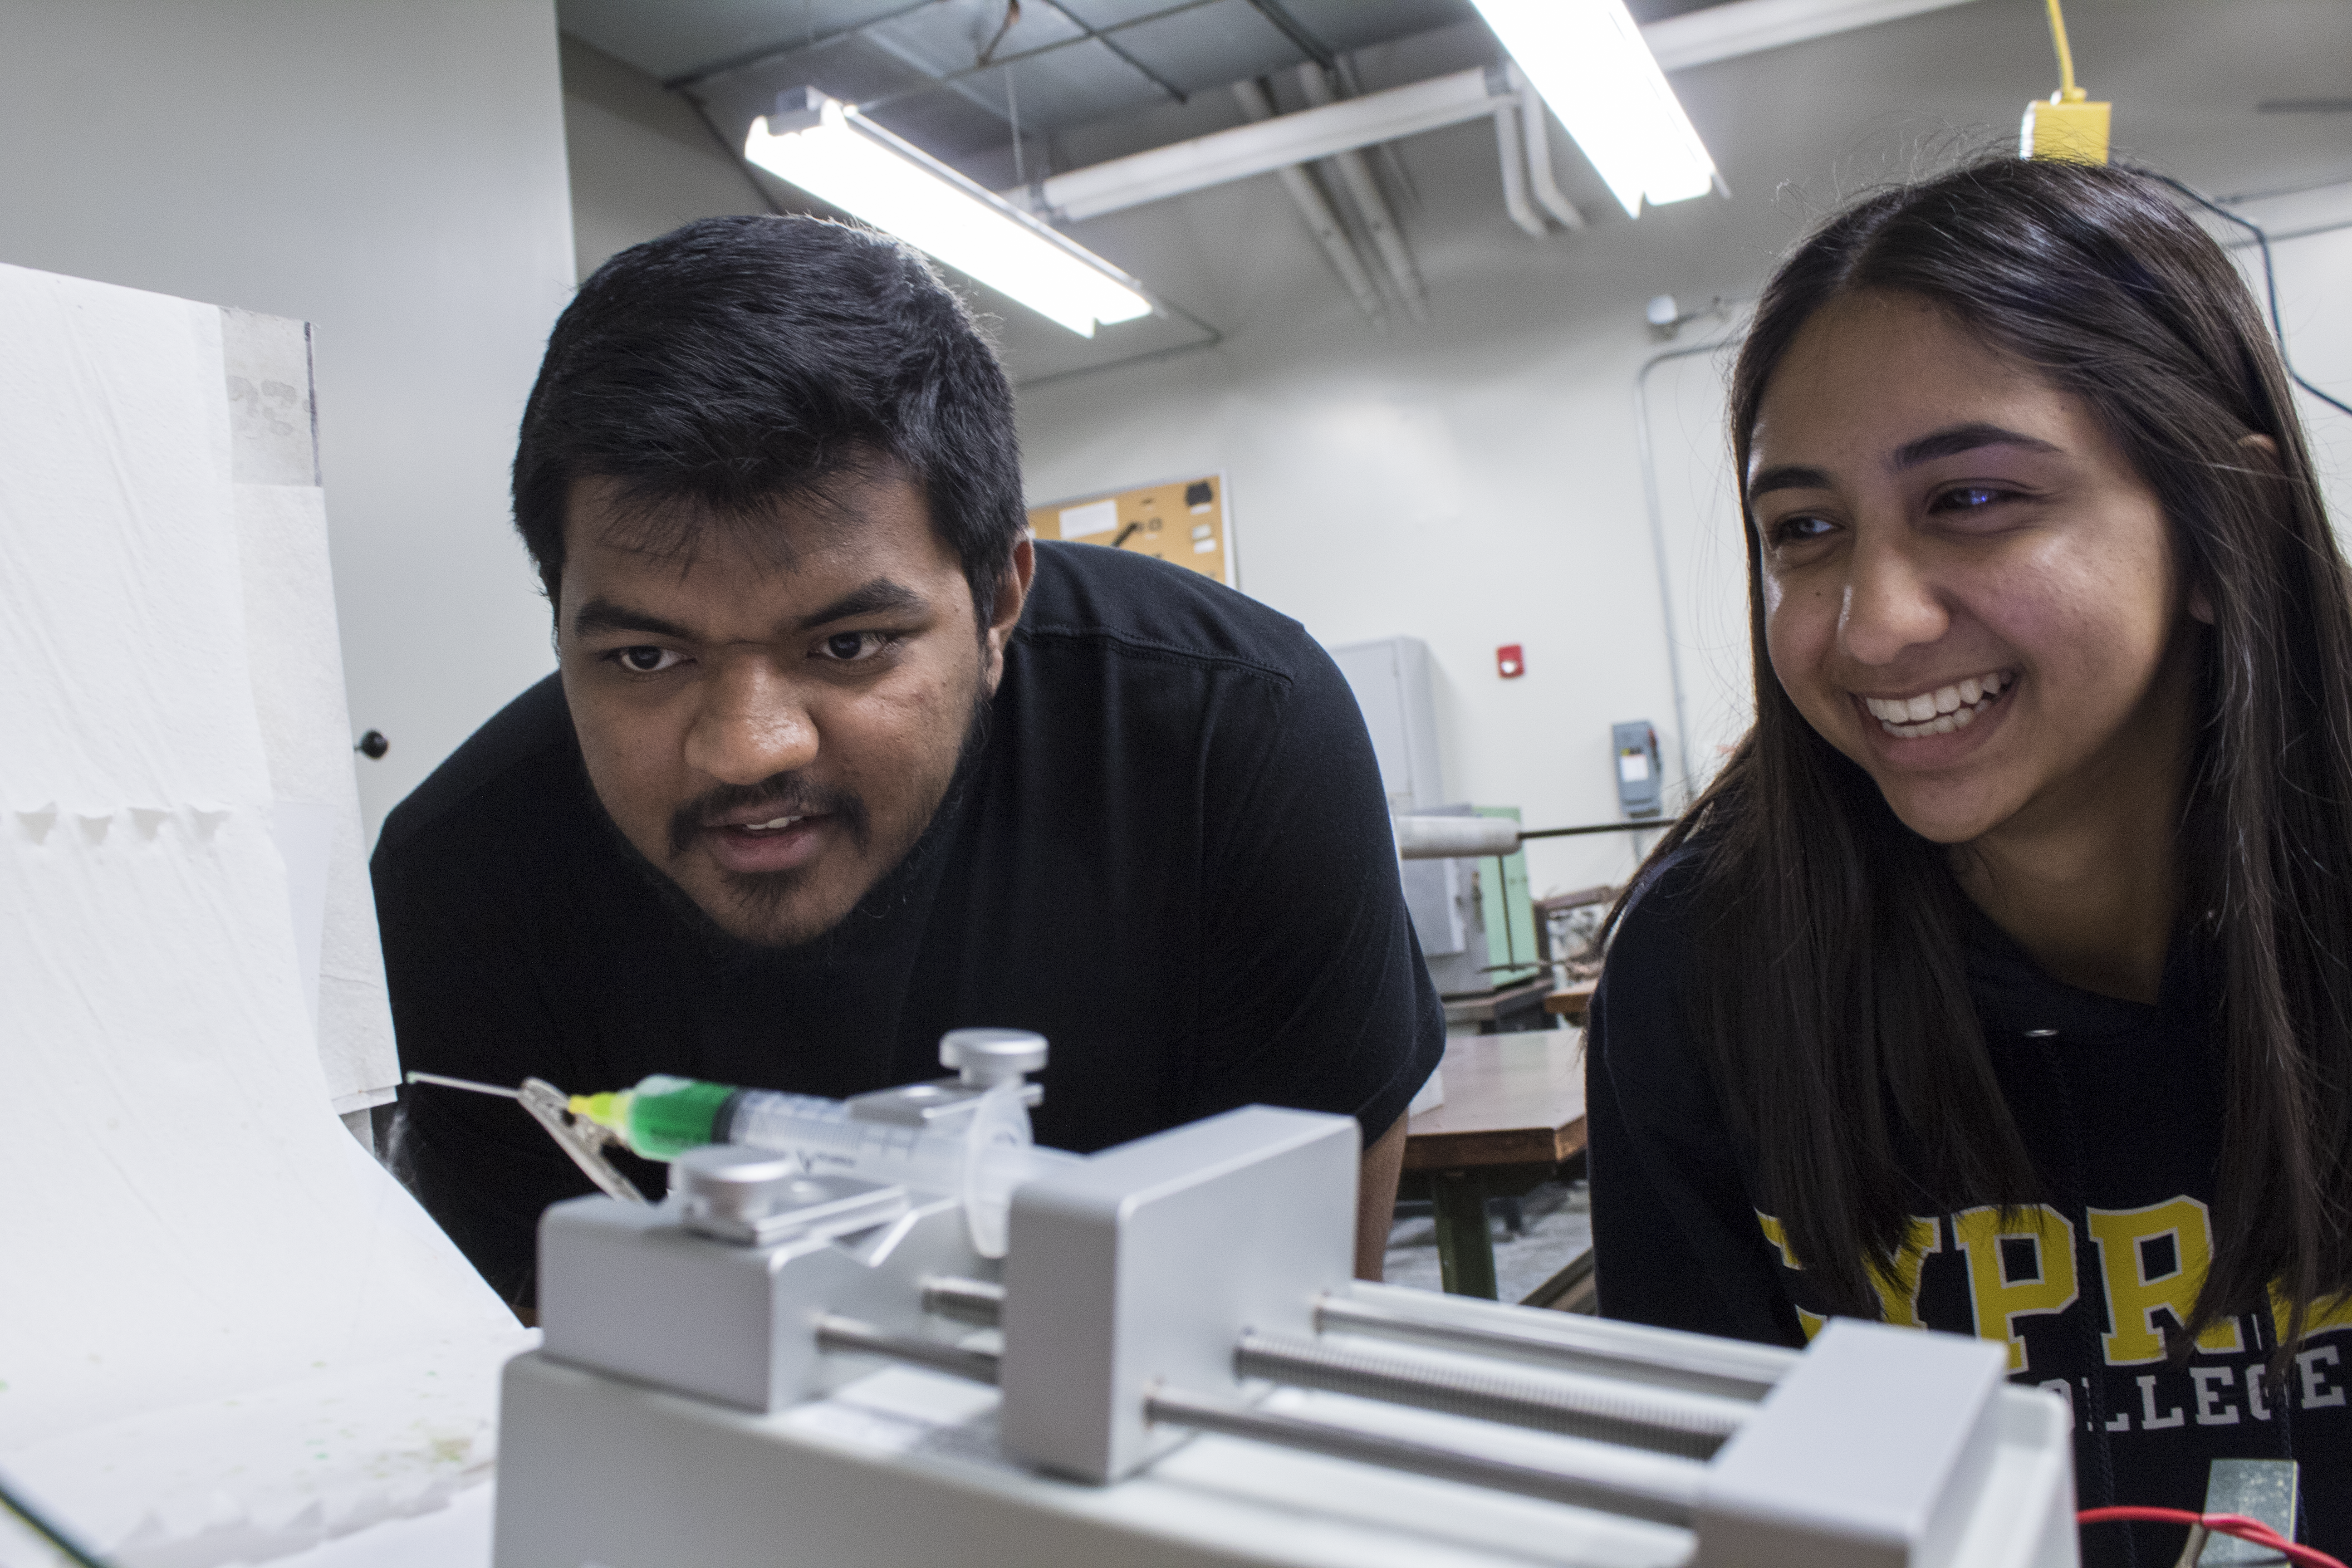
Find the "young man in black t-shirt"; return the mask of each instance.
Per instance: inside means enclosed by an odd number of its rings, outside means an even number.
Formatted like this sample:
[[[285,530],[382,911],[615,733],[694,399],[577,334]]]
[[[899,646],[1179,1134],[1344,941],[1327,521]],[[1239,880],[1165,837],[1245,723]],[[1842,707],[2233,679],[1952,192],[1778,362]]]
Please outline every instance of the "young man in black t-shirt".
[[[617,256],[587,282],[557,327],[524,420],[515,471],[516,517],[554,608],[560,670],[489,721],[388,818],[373,863],[395,1020],[406,1067],[504,1084],[538,1075],[576,1091],[622,1088],[654,1071],[837,1096],[935,1075],[938,1036],[969,1024],[1034,1027],[1052,1040],[1039,1141],[1089,1151],[1253,1100],[1356,1114],[1366,1136],[1358,1267],[1376,1272],[1402,1154],[1404,1107],[1443,1050],[1444,1022],[1402,904],[1377,769],[1354,700],[1331,662],[1296,624],[1192,573],[1102,548],[1026,540],[1009,389],[965,310],[917,257],[881,237],[800,218],[709,219]],[[527,1307],[538,1213],[586,1184],[530,1122],[503,1102],[421,1087],[404,1096],[397,1160],[420,1197],[497,1288]]]

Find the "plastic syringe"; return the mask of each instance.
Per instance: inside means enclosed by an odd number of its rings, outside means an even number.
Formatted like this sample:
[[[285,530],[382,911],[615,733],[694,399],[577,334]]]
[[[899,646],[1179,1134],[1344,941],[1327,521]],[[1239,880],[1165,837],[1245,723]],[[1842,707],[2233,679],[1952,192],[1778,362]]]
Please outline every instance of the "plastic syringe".
[[[846,1101],[655,1074],[625,1090],[570,1097],[571,1112],[610,1130],[635,1154],[662,1162],[709,1142],[745,1145],[789,1156],[811,1173],[840,1174],[961,1199],[974,1247],[985,1257],[1003,1257],[1012,1193],[1021,1183],[1081,1157],[1034,1146],[1021,1081],[999,1084],[983,1093],[953,1132],[858,1118]]]

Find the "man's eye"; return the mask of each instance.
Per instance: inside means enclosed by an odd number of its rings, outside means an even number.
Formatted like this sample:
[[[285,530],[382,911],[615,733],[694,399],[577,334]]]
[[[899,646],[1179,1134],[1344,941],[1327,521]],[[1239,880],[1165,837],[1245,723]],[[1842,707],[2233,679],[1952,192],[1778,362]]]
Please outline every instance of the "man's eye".
[[[681,661],[680,656],[672,650],[651,644],[621,648],[607,656],[623,669],[631,673],[648,674],[663,671]]]
[[[847,663],[867,659],[881,652],[892,639],[887,634],[874,632],[848,632],[831,635],[821,645],[824,658],[830,661]]]

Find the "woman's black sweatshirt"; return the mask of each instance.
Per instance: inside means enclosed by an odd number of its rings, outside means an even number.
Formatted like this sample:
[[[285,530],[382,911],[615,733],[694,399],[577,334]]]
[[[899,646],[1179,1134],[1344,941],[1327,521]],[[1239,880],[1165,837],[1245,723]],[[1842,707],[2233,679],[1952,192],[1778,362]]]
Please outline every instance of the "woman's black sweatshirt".
[[[1967,979],[2002,1090],[2045,1188],[2045,1203],[2004,1220],[1991,1205],[1917,1216],[1912,1229],[1916,1269],[1882,1288],[1886,1320],[2007,1342],[2014,1381],[2063,1392],[2074,1411],[2079,1503],[2200,1508],[2214,1458],[2291,1458],[2300,1462],[2304,1541],[2342,1558],[2352,1551],[2352,1306],[2322,1313],[2274,1391],[2263,1379],[2281,1327],[2268,1313],[2252,1313],[2207,1332],[2186,1362],[2167,1358],[2164,1331],[2185,1321],[2205,1272],[2224,1099],[2209,961],[2194,941],[2176,942],[2152,1008],[2054,982],[1989,921],[1975,916],[1968,938]],[[1603,1315],[1672,1328],[1797,1345],[1820,1325],[1820,1304],[1760,1199],[1753,1154],[1733,1134],[1685,1020],[1693,980],[1698,868],[1686,852],[1658,870],[1637,895],[1615,936],[1591,1013],[1588,1064],[1590,1156],[1600,1310]],[[2178,1527],[2101,1525],[2084,1531],[2084,1562],[2162,1568],[2181,1550]]]

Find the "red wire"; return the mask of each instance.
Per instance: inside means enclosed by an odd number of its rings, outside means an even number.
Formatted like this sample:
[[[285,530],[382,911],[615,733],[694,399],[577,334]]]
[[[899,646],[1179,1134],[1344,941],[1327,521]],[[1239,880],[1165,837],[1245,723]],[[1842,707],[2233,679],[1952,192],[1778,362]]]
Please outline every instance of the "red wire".
[[[2116,1521],[2162,1522],[2202,1527],[2209,1531],[2242,1539],[2278,1552],[2303,1568],[2347,1568],[2340,1560],[2312,1548],[2286,1541],[2263,1521],[2238,1514],[2200,1514],[2189,1510],[2165,1508],[2125,1506],[2089,1510],[2078,1512],[2078,1525]]]

